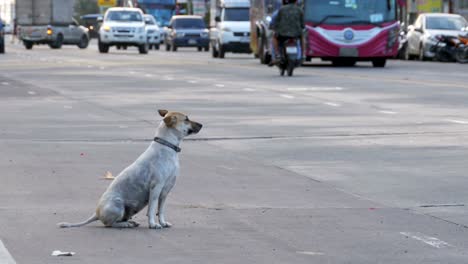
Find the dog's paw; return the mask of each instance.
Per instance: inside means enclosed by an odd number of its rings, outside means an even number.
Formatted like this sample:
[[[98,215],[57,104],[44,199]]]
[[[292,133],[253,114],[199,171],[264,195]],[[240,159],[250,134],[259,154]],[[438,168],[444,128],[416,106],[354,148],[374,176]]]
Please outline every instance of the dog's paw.
[[[134,221],[130,220],[127,222],[131,225],[133,226],[131,227],[138,227],[140,224]]]
[[[168,222],[160,222],[160,223],[163,228],[168,228],[172,227],[172,224]]]
[[[162,226],[160,224],[154,223],[156,224],[150,224],[149,227],[151,229],[162,229]]]

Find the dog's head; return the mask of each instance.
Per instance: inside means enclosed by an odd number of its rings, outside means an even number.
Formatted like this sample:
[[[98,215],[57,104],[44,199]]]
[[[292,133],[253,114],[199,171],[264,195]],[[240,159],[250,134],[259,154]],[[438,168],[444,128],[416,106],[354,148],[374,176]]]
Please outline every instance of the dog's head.
[[[188,116],[182,113],[176,112],[170,112],[166,110],[158,110],[159,114],[163,117],[164,122],[167,127],[175,130],[181,134],[183,138],[184,137],[189,135],[198,133],[202,129],[202,124],[189,120]]]

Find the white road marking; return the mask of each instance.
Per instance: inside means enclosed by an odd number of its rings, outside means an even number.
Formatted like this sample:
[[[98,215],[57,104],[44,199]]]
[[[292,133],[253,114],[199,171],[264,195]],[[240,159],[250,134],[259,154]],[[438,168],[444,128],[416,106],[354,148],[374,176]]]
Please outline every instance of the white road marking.
[[[6,248],[1,240],[0,241],[0,263],[5,264],[16,264],[15,260],[13,258],[9,252]]]
[[[223,84],[215,84],[216,87],[225,87],[225,85]]]
[[[145,77],[153,77],[153,75],[151,74],[145,74]]]
[[[2,82],[2,85],[9,85],[9,83],[7,82]]]
[[[448,119],[445,121],[458,124],[468,124],[468,121],[462,120]]]
[[[344,89],[345,88],[339,87],[289,87],[291,88],[287,88],[287,90],[292,91],[340,91]]]
[[[320,255],[318,256],[323,255],[325,254],[323,252],[319,252],[305,251],[296,251],[297,254],[310,255],[315,256]]]
[[[36,95],[36,92],[32,91],[28,91],[28,94],[31,95]]]
[[[335,107],[339,107],[342,105],[338,103],[329,102],[325,102],[324,104],[330,106]]]
[[[64,109],[71,109],[74,107],[67,105],[66,106],[65,104]]]
[[[295,97],[291,95],[284,94],[280,94],[281,97],[289,99],[294,99]]]
[[[442,248],[451,247],[452,245],[437,238],[424,235],[425,234],[406,232],[400,232],[400,234],[408,237],[422,242],[431,246],[439,249]]]
[[[170,76],[166,76],[162,78],[164,79],[162,80],[170,81],[174,80],[174,78]]]
[[[132,75],[136,74],[138,72],[132,71],[128,72]]]
[[[195,84],[199,82],[195,80],[194,80],[190,80],[186,82],[193,84]]]
[[[104,70],[106,68],[102,66],[101,65],[100,70]]]
[[[243,90],[248,92],[252,92],[256,91],[256,89],[250,88],[244,88]]]
[[[393,115],[396,114],[397,114],[397,112],[384,110],[379,111],[380,113]]]

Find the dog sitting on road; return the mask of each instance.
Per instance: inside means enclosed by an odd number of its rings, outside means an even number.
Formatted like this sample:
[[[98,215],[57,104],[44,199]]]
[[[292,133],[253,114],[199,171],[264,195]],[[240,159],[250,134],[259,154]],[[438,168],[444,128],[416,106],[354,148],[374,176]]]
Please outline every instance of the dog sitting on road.
[[[110,185],[100,199],[95,213],[87,220],[80,223],[58,223],[59,227],[65,228],[82,226],[90,223],[99,220],[107,227],[127,228],[136,227],[140,225],[130,219],[148,204],[147,212],[149,228],[154,229],[166,228],[172,225],[165,220],[165,204],[167,196],[174,185],[179,171],[179,165],[178,152],[180,152],[179,144],[186,136],[197,133],[202,129],[202,124],[190,120],[184,113],[170,112],[166,110],[158,110],[163,119],[157,129],[154,140],[147,149],[136,161],[121,172]],[[157,214],[159,218],[159,223],[155,222]]]

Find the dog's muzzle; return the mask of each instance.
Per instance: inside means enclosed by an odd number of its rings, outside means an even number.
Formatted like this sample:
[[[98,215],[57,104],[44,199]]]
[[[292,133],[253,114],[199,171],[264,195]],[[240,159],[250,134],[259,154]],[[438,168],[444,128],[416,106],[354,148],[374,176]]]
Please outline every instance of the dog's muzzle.
[[[198,133],[201,129],[203,125],[199,123],[193,122],[192,121],[191,128],[191,130],[190,128],[188,132],[189,136],[190,134],[194,134]]]

